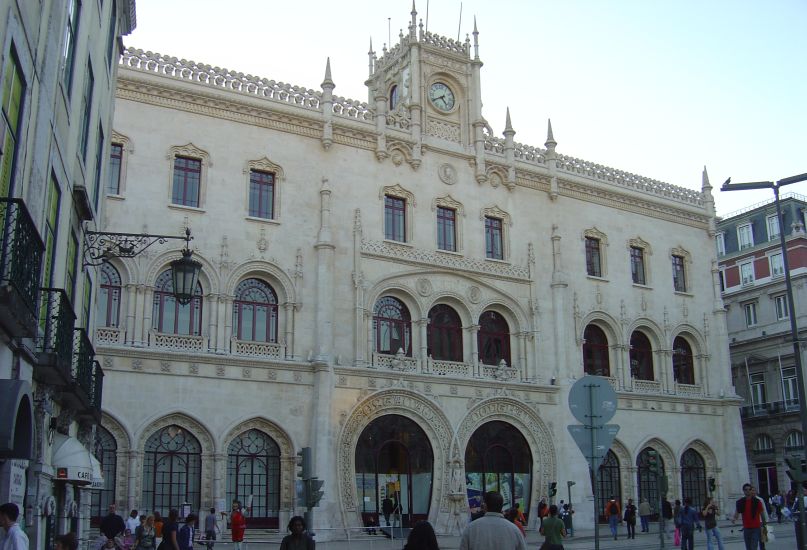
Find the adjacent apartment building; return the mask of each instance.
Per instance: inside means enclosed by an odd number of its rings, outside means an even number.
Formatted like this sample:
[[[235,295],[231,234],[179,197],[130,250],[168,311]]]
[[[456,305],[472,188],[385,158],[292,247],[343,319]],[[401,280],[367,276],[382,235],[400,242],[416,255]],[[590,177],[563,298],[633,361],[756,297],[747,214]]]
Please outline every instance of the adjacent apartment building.
[[[783,258],[779,233],[784,230],[800,339],[804,339],[807,332],[807,235],[805,231],[805,212],[807,208],[807,197],[791,193],[782,195],[781,204],[784,223],[780,225],[773,200],[751,206],[720,220],[717,225],[716,243],[719,260],[721,286],[727,310],[727,319],[731,356],[731,370],[735,388],[743,398],[742,416],[750,479],[757,483],[761,495],[771,495],[778,491],[784,494],[792,487],[786,473],[785,456],[802,459],[804,451],[804,439],[799,418],[799,404]]]
[[[90,505],[102,481],[99,461],[94,459],[95,427],[100,420],[103,373],[94,357],[92,319],[95,292],[99,282],[94,269],[85,269],[81,254],[85,231],[98,228],[104,204],[102,197],[108,159],[121,36],[130,33],[135,23],[135,0],[84,1],[76,0],[0,0],[0,230],[3,236],[0,245],[0,501],[17,503],[21,511],[20,522],[28,534],[31,548],[52,548],[54,535],[72,530],[82,537],[88,527]]]
[[[106,191],[106,230],[176,235],[192,227],[194,256],[203,265],[195,295],[187,305],[176,302],[168,264],[181,254],[172,242],[125,261],[112,260],[101,269],[95,343],[105,375],[100,444],[105,484],[95,515],[108,503],[144,510],[227,508],[236,497],[249,506],[248,527],[281,529],[305,505],[295,498],[295,457],[302,447],[312,448],[315,475],[326,483],[315,521],[321,535],[383,522],[383,501],[397,501],[404,526],[426,518],[442,533],[457,532],[485,490],[500,489],[509,507],[519,503],[534,523],[537,504],[551,484],[577,480],[571,495],[577,503],[592,495],[586,462],[567,431],[569,389],[584,373],[606,377],[618,394],[620,431],[601,469],[599,495],[658,501],[659,489],[647,458],[657,451],[673,497],[703,501],[714,477],[717,496],[727,505],[747,476],[738,405],[730,376],[725,315],[714,248],[715,222],[712,189],[705,173],[692,190],[564,155],[550,127],[543,147],[515,141],[517,122],[504,112],[483,116],[481,42],[478,32],[459,42],[423,30],[415,12],[398,45],[354,62],[368,65],[366,102],[337,96],[338,75],[323,58],[321,86],[313,89],[138,50],[126,50],[120,67],[114,128],[109,136],[115,168]],[[594,506],[578,507],[580,522],[593,521]],[[498,136],[486,120],[497,120],[504,128]]]

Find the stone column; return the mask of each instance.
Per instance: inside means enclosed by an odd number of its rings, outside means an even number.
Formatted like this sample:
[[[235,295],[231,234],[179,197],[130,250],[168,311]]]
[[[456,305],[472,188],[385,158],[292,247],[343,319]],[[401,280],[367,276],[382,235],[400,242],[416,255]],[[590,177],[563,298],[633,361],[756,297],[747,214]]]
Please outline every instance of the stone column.
[[[527,332],[520,332],[515,335],[517,344],[518,362],[519,376],[522,381],[531,381],[531,374],[527,367],[527,343],[526,345],[527,336]]]
[[[229,348],[232,337],[233,324],[232,320],[233,316],[233,306],[234,298],[230,296],[225,296],[224,327],[224,340],[223,344],[227,350]]]
[[[366,346],[368,357],[367,366],[373,368],[375,367],[373,360],[373,354],[375,350],[375,335],[373,329],[373,324],[371,320],[371,314],[368,310],[364,315],[366,334]]]
[[[127,508],[130,510],[139,508],[136,498],[140,482],[139,477],[139,473],[142,453],[137,450],[130,450],[128,453],[128,469],[127,492]]]
[[[145,332],[143,326],[144,304],[146,285],[136,285],[134,305],[135,309],[134,314],[134,323],[131,336],[130,337],[132,344],[136,346],[142,346],[146,344],[144,338]]]
[[[288,302],[283,305],[284,311],[284,330],[285,352],[285,357],[288,359],[294,359],[294,327],[295,317],[294,313],[295,303]]]
[[[660,354],[663,358],[662,367],[663,379],[663,391],[666,393],[673,393],[675,389],[672,360],[672,349],[666,349],[664,350],[660,350]]]
[[[217,309],[218,313],[217,317],[216,336],[216,345],[215,349],[217,354],[225,354],[229,352],[229,342],[225,334],[225,330],[227,311],[226,299],[224,295],[217,295]]]
[[[136,324],[135,320],[136,316],[137,292],[137,285],[133,283],[129,283],[125,287],[127,295],[126,312],[126,318],[124,327],[125,331],[125,336],[124,343],[133,344],[136,339],[135,328]]]
[[[478,345],[478,337],[479,325],[473,324],[466,328],[469,335],[471,355],[471,363],[473,371],[473,375],[477,378],[481,378],[483,374],[479,358]]]
[[[226,475],[227,455],[222,453],[216,453],[212,455],[213,465],[213,481],[211,489],[214,503],[219,500],[224,500],[226,503]],[[225,442],[226,446],[230,442]],[[221,510],[217,510],[219,513]]]
[[[154,291],[152,287],[143,287],[143,316],[141,341],[142,345],[147,345],[148,341],[149,332],[152,326],[152,305]]]
[[[419,355],[421,364],[421,372],[429,372],[428,349],[428,318],[423,317],[416,322],[419,333],[419,337],[420,351]]]
[[[217,350],[217,328],[219,308],[219,301],[217,295],[209,294],[206,301],[211,305],[210,310],[208,313],[208,350]]]

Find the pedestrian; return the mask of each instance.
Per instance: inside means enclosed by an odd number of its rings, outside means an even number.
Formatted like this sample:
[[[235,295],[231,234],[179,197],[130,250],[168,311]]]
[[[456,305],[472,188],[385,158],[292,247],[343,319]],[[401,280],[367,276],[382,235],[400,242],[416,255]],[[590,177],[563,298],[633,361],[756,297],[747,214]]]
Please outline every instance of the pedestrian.
[[[521,524],[525,529],[527,525],[527,520],[525,516],[520,508],[520,503],[516,502],[514,507],[516,512],[516,518]]]
[[[154,521],[155,519],[153,515],[146,516],[145,524],[137,527],[135,531],[135,539],[134,546],[135,550],[152,550],[156,548],[156,533],[154,525]]]
[[[674,503],[673,512],[674,536],[674,542],[675,546],[681,546],[681,535],[680,531],[681,523],[681,519],[680,515],[681,509],[681,501],[677,498]]]
[[[130,511],[130,516],[126,519],[125,523],[125,527],[130,533],[134,534],[136,530],[141,524],[141,522],[138,516],[138,510],[134,509]]]
[[[0,527],[4,528],[4,533],[0,539],[0,547],[4,550],[28,550],[29,546],[29,542],[27,534],[22,530],[17,522],[19,515],[19,507],[14,503],[5,503],[0,506]]]
[[[311,536],[306,531],[306,524],[304,518],[300,516],[293,516],[289,522],[287,528],[290,533],[283,538],[280,546],[280,550],[315,550],[315,542]]]
[[[163,536],[163,540],[161,544],[164,548],[164,550],[180,550],[177,539],[179,527],[178,523],[179,513],[177,509],[170,509],[167,520],[164,524],[162,532]]]
[[[414,527],[409,534],[404,550],[439,550],[439,548],[434,530],[428,521],[419,521]]]
[[[537,513],[539,520],[539,528],[543,524],[543,520],[548,514],[548,506],[546,497],[542,497],[538,505],[537,509]]]
[[[108,508],[108,514],[102,518],[100,525],[100,532],[108,539],[114,540],[115,538],[124,534],[126,527],[123,518],[116,513],[116,503],[111,503]]]
[[[469,523],[462,533],[459,550],[489,550],[493,549],[500,550],[526,550],[525,538],[514,524],[505,519],[502,514],[503,498],[501,494],[495,491],[491,491],[484,494],[484,500],[487,510],[485,516]]]
[[[61,535],[56,536],[54,540],[54,550],[78,550],[78,540],[74,532],[68,532],[68,533]],[[2,544],[0,544],[0,548],[4,548]]]
[[[621,513],[620,506],[613,496],[611,496],[605,508],[604,512],[609,524],[610,530],[614,540],[618,540],[618,525],[621,521]]]
[[[748,483],[743,485],[742,489],[745,496],[737,500],[735,504],[735,512],[732,519],[733,525],[740,516],[742,518],[743,536],[746,550],[758,550],[761,539],[761,530],[763,519],[764,503],[754,495],[753,486]]]
[[[777,490],[774,494],[772,498],[773,505],[777,516],[777,522],[781,524],[782,518],[783,497],[780,492]]]
[[[198,518],[197,514],[189,513],[185,519],[185,524],[179,530],[177,537],[177,541],[179,546],[179,550],[193,550],[193,542],[195,538],[195,535]]]
[[[211,507],[209,510],[209,514],[205,517],[205,522],[204,526],[205,532],[206,546],[208,550],[212,550],[215,544],[217,537],[217,531],[220,531],[218,526],[215,508]]]
[[[700,523],[698,511],[692,507],[692,502],[690,497],[685,497],[684,502],[679,513],[680,520],[681,542],[681,548],[684,550],[694,550],[694,532],[697,527],[699,532],[702,528]]]
[[[477,511],[472,513],[471,516],[470,521],[474,521],[484,516],[487,510],[486,505],[483,501],[480,505],[479,509]]]
[[[162,535],[164,522],[160,512],[155,510],[153,513],[154,519],[154,523],[156,543],[159,547],[163,537]]]
[[[650,533],[650,515],[654,511],[650,508],[650,504],[645,497],[639,504],[639,519],[642,525],[642,533]]]
[[[234,550],[242,550],[242,544],[246,527],[246,521],[241,511],[241,502],[235,499],[232,504],[232,510],[230,518],[231,530],[231,538],[234,545]]]
[[[627,535],[629,539],[635,539],[635,529],[637,512],[637,508],[634,504],[632,499],[630,497],[625,507],[624,514],[623,518],[626,524],[627,530]]]
[[[712,542],[712,537],[716,538],[718,550],[724,550],[721,532],[717,526],[717,519],[719,516],[719,509],[713,497],[708,497],[704,505],[702,511],[702,515],[704,519],[707,543],[707,550],[714,550]]]
[[[669,533],[668,529],[671,529],[668,526],[673,518],[673,513],[672,506],[668,499],[664,498],[661,505],[662,508],[661,513],[661,519],[660,517],[661,525],[660,530],[664,533],[665,537],[669,538]]]
[[[393,502],[391,498],[387,495],[382,501],[382,512],[387,527],[391,526],[390,525],[390,516],[393,510]]]
[[[510,508],[505,515],[506,519],[511,522],[518,527],[523,536],[526,537],[526,533],[523,524],[518,520],[517,515],[517,510],[514,508]]]
[[[540,534],[544,535],[545,541],[541,548],[543,550],[563,550],[562,539],[567,535],[563,521],[557,517],[558,511],[557,505],[549,505],[548,514],[540,528]]]
[[[574,537],[573,524],[573,517],[574,511],[572,507],[569,503],[563,504],[563,508],[560,515],[566,530],[569,537]]]

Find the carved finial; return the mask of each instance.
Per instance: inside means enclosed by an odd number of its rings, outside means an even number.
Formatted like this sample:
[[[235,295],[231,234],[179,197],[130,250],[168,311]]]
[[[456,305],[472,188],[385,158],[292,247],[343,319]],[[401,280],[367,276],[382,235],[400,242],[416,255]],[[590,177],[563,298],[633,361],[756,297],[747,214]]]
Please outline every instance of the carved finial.
[[[328,87],[332,90],[335,86],[335,85],[332,79],[331,73],[330,58],[328,57],[326,61],[325,77],[321,85],[322,89]]]
[[[710,183],[706,166],[704,165],[702,176],[702,189],[705,193],[706,192],[707,188],[710,192],[712,188],[710,184]]]
[[[372,37],[370,37],[368,55],[372,56],[374,54],[372,42]]]
[[[478,38],[479,32],[477,26],[476,17],[474,14],[474,28],[473,32],[474,58],[475,60],[479,60],[479,45]]]
[[[547,140],[545,143],[546,148],[549,150],[554,151],[555,147],[556,147],[557,143],[554,138],[553,133],[551,122],[551,119],[548,119],[548,123]]]
[[[362,231],[361,210],[357,208],[354,212],[354,232],[356,232],[360,233]]]
[[[505,135],[509,132],[514,134],[515,132],[512,126],[511,119],[510,111],[508,106],[506,109],[506,123],[504,133]]]
[[[323,193],[329,193],[331,192],[331,188],[328,177],[322,177],[322,184],[320,192]]]

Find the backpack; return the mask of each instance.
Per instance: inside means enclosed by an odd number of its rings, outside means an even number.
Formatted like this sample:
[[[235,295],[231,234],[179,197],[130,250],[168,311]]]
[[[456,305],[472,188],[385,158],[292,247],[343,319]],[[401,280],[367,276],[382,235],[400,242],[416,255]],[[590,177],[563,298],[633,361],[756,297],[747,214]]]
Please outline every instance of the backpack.
[[[192,531],[190,525],[184,524],[179,530],[177,537],[177,543],[180,549],[180,550],[184,550],[190,548],[191,544],[191,535]]]
[[[617,506],[615,502],[610,503],[609,511],[609,515],[618,515],[619,511]]]

